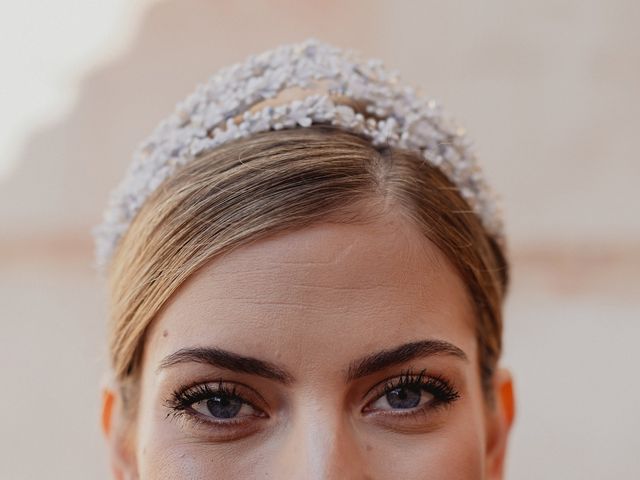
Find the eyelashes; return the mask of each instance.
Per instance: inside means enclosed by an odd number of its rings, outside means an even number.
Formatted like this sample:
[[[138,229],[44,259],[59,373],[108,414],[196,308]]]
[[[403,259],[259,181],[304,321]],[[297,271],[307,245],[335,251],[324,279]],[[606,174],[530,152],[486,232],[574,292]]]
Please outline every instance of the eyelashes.
[[[239,391],[239,384],[227,384],[220,379],[215,386],[208,383],[192,386],[174,391],[166,405],[170,410],[167,416],[173,415],[175,417],[185,416],[201,422],[210,422],[222,425],[231,425],[238,424],[250,417],[263,417],[267,416],[253,402],[246,399],[247,394]]]
[[[176,391],[173,394],[171,403],[172,407],[178,410],[183,410],[199,402],[225,397],[230,400],[235,400],[240,398],[237,392],[237,386],[233,384],[230,388],[220,380],[217,387],[213,388],[208,384],[199,384],[189,388]]]
[[[184,420],[191,424],[201,426],[217,427],[221,430],[230,430],[245,431],[259,428],[261,420],[269,418],[267,405],[258,393],[246,385],[219,380],[215,382],[197,384],[176,390],[165,404],[169,411],[166,415]],[[393,377],[386,379],[369,389],[364,397],[368,399],[361,411],[365,415],[371,414],[400,422],[411,417],[426,416],[443,407],[452,405],[461,395],[450,382],[440,375],[427,375],[425,369],[418,372],[409,369]]]
[[[459,393],[450,382],[443,377],[438,375],[426,376],[426,369],[416,373],[410,369],[401,373],[400,377],[394,377],[385,380],[371,389],[366,396],[373,391],[373,400],[366,405],[362,412],[395,411],[405,415],[409,413],[424,413],[428,410],[450,405],[460,397]]]

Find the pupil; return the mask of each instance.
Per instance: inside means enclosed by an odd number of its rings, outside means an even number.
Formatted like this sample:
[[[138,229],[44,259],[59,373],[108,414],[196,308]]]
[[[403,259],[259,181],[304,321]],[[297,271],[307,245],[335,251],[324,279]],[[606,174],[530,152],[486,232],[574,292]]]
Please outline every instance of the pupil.
[[[207,408],[212,415],[219,418],[231,418],[237,415],[242,406],[242,401],[236,397],[230,397],[223,394],[219,394],[207,400]]]
[[[394,408],[405,409],[413,408],[419,404],[421,397],[421,389],[405,387],[400,388],[397,388],[387,393],[386,398],[390,406]]]

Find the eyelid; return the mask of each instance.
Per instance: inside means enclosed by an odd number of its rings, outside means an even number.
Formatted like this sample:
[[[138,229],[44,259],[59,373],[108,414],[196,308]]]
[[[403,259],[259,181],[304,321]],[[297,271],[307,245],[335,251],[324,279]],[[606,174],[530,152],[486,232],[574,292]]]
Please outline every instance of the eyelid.
[[[362,400],[368,397],[373,390],[378,390],[383,391],[385,386],[395,379],[399,379],[404,376],[409,375],[417,377],[418,373],[410,369],[401,371],[401,372],[387,377],[381,380],[368,389],[364,394],[361,399]],[[426,374],[426,369],[421,370],[425,375],[421,378],[425,378]]]
[[[454,383],[439,375],[435,374],[427,374],[426,368],[417,372],[411,369],[408,369],[397,375],[389,377],[377,383],[367,391],[363,399],[370,397],[366,402],[363,410],[367,409],[372,403],[381,398],[384,394],[389,392],[404,385],[418,385],[422,391],[425,391],[433,395],[432,405],[451,404],[457,400],[460,396],[459,392]],[[371,395],[371,391],[375,391],[375,395]]]

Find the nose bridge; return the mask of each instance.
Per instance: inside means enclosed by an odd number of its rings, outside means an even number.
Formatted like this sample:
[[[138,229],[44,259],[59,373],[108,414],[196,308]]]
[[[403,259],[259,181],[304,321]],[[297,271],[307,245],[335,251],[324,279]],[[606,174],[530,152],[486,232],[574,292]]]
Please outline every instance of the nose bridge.
[[[278,457],[277,478],[288,479],[333,480],[361,480],[367,477],[365,472],[366,466],[362,460],[358,438],[346,412],[338,406],[328,406],[326,402],[312,402],[301,408],[293,415],[286,431]]]

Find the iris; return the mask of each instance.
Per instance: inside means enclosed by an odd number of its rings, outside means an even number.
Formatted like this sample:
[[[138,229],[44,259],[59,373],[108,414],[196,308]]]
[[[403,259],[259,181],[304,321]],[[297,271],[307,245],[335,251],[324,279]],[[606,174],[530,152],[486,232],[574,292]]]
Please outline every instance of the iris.
[[[244,402],[238,397],[230,396],[223,393],[222,394],[218,394],[207,400],[206,404],[209,411],[214,417],[221,418],[231,418],[236,416],[240,410]]]
[[[389,405],[394,408],[405,409],[414,408],[419,404],[421,397],[421,390],[417,388],[408,387],[400,387],[390,391],[386,395],[386,399]]]

